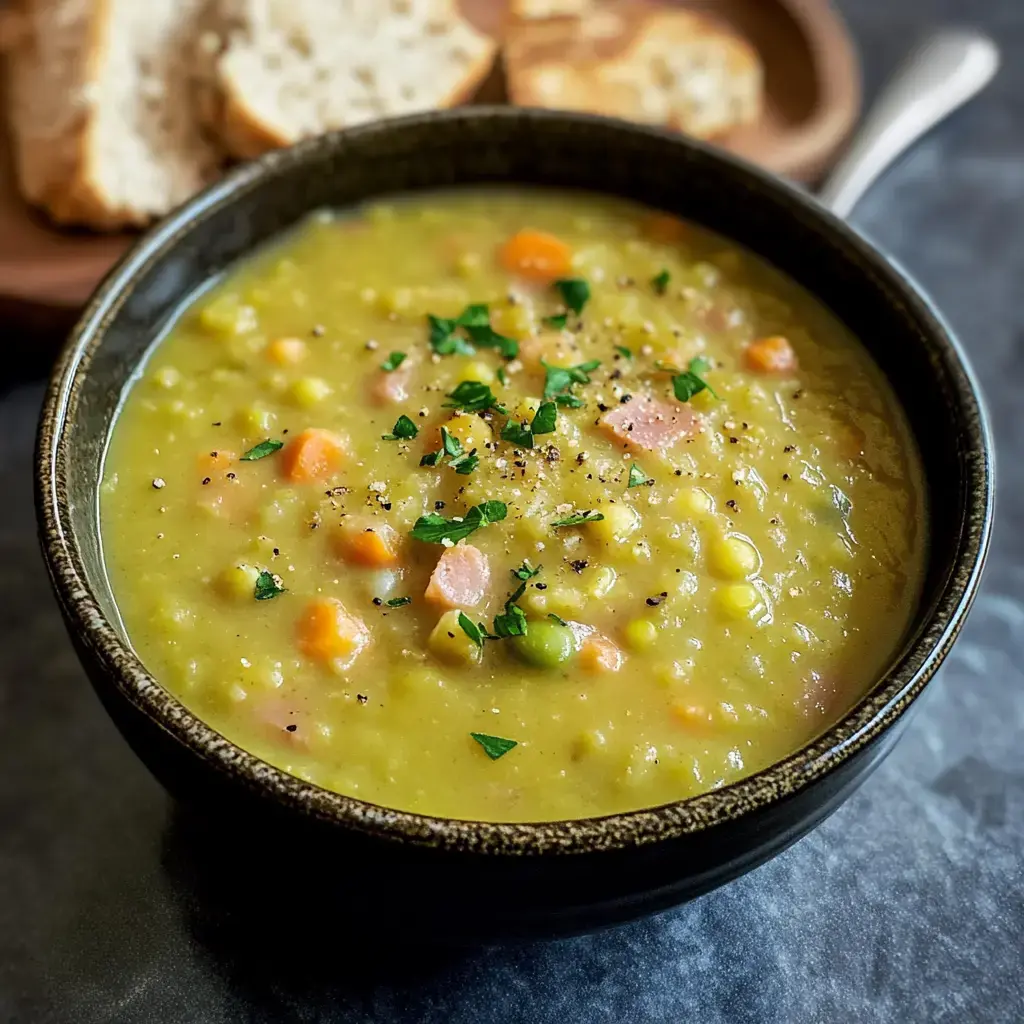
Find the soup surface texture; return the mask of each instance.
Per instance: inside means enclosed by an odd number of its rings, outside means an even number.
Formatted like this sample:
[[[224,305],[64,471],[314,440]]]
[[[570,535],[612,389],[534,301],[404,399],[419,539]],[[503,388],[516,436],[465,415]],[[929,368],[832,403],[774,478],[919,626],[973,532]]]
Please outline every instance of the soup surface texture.
[[[127,634],[149,670],[198,715],[242,747],[308,781],[391,807],[454,817],[520,821],[589,816],[661,804],[721,786],[780,760],[837,719],[875,680],[899,645],[918,595],[926,537],[917,454],[893,394],[863,349],[819,303],[754,256],[696,227],[624,202],[579,194],[485,191],[413,197],[313,218],[185,307],[129,388],[107,455],[100,509],[106,562]]]

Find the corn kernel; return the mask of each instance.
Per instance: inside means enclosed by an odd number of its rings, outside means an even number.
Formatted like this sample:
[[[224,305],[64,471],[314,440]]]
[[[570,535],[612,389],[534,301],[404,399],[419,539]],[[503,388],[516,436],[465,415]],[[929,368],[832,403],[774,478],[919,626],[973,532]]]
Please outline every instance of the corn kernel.
[[[513,411],[512,419],[523,420],[527,422],[531,422],[533,417],[539,409],[541,403],[540,399],[532,397],[524,397],[518,402]]]
[[[656,645],[658,638],[658,627],[648,619],[634,619],[627,623],[623,630],[623,638],[627,646],[636,653],[652,649]]]
[[[305,342],[299,338],[289,337],[284,337],[273,340],[267,347],[267,357],[279,365],[295,365],[304,359],[308,353],[308,348]]]
[[[492,325],[498,333],[521,340],[530,335],[533,329],[533,321],[531,315],[524,305],[502,307],[492,312]]]
[[[244,436],[251,437],[259,435],[266,435],[272,428],[276,420],[275,414],[261,406],[253,404],[240,409],[236,414],[235,419]]]
[[[320,377],[305,377],[298,380],[292,385],[291,393],[294,400],[303,407],[309,408],[319,403],[329,396],[332,392],[330,385]]]
[[[493,440],[493,434],[490,427],[485,421],[474,415],[460,412],[453,415],[445,425],[449,433],[460,441],[464,450],[468,452],[474,448],[481,452],[485,451],[485,445]]]
[[[594,535],[607,543],[620,543],[634,533],[641,526],[641,517],[635,508],[630,505],[620,502],[601,507],[604,519],[593,523],[586,529],[593,531]]]
[[[595,598],[603,598],[611,591],[617,580],[617,573],[611,566],[600,566],[592,573],[587,591],[588,596]]]
[[[477,360],[472,360],[465,363],[459,371],[457,379],[459,382],[472,381],[477,381],[486,384],[492,383],[495,379],[494,371],[486,364]]]
[[[222,571],[217,580],[217,588],[226,597],[240,601],[247,601],[253,599],[256,583],[260,573],[256,567],[243,563],[231,566]]]
[[[455,265],[456,271],[461,277],[468,278],[476,277],[479,273],[482,262],[480,254],[473,252],[462,253],[457,259]]]
[[[692,516],[703,516],[714,511],[714,502],[712,497],[705,489],[698,487],[691,487],[681,491],[673,498],[673,503],[679,511]]]
[[[446,662],[453,664],[473,664],[481,662],[482,650],[465,632],[459,623],[460,610],[453,609],[443,614],[428,639],[428,648],[436,656]]]
[[[719,577],[727,579],[744,579],[757,573],[761,564],[761,558],[757,549],[750,540],[737,534],[731,534],[716,539],[708,546],[708,559],[710,568]]]
[[[256,311],[251,306],[241,303],[238,296],[233,293],[225,293],[207,303],[198,314],[199,323],[209,333],[223,337],[233,337],[254,329],[258,322]]]
[[[763,607],[760,593],[754,585],[748,582],[736,582],[719,587],[715,592],[714,598],[717,608],[728,617],[739,619],[751,618]]]

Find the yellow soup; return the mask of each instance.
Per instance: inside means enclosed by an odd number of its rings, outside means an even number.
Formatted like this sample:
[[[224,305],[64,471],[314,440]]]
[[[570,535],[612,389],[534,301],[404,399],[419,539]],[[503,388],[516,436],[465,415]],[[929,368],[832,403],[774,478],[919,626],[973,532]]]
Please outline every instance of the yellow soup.
[[[128,390],[106,461],[100,512],[107,565],[128,636],[149,670],[197,714],[239,745],[307,781],[395,808],[463,818],[534,820],[587,816],[651,806],[720,787],[785,757],[837,718],[874,682],[901,641],[919,591],[925,537],[919,463],[901,412],[880,373],[850,334],[804,291],[745,251],[692,225],[614,199],[508,190],[429,195],[313,219],[186,307]]]

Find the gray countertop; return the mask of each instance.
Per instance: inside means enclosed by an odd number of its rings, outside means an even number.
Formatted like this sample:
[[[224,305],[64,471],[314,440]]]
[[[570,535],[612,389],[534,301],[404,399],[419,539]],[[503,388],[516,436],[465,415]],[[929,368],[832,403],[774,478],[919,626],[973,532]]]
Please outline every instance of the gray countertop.
[[[956,648],[895,751],[849,802],[810,836],[759,870],[683,908],[608,932],[564,941],[440,955],[425,936],[421,947],[354,958],[347,945],[303,947],[302,928],[317,920],[316,907],[275,918],[274,936],[254,935],[231,907],[190,885],[189,842],[169,800],[127,749],[93,696],[66,640],[35,546],[30,487],[31,443],[42,387],[26,384],[0,398],[0,723],[0,1022],[124,1022],[489,1022],[582,1024],[640,1022],[1021,1021],[1024,1017],[1024,680],[1019,656],[1024,636],[1024,334],[1024,0],[841,0],[861,47],[870,95],[921,30],[944,21],[970,21],[988,28],[1005,48],[1005,68],[988,94],[924,141],[877,185],[857,210],[854,221],[895,255],[936,299],[965,344],[985,388],[998,443],[1000,480],[994,547],[981,596]],[[413,921],[396,923],[396,932],[416,937]],[[339,934],[332,921],[320,921],[322,937]]]

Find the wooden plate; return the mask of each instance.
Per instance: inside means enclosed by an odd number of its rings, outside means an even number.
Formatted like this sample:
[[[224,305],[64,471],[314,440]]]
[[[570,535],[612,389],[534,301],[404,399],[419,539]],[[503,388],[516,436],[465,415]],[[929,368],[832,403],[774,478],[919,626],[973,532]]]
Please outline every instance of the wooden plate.
[[[718,141],[724,146],[779,173],[804,181],[816,179],[835,155],[856,119],[860,102],[859,70],[851,39],[828,0],[690,0],[685,6],[711,13],[734,24],[759,50],[766,68],[767,104],[760,123]],[[31,317],[32,324],[66,323],[69,315],[83,303],[96,284],[131,241],[131,235],[105,236],[55,231],[21,201],[14,185],[6,153],[0,153],[0,310],[6,319]],[[464,0],[468,15],[485,31],[499,31],[504,5],[494,0]],[[504,91],[499,67],[478,93],[477,102],[502,101]],[[40,316],[39,306],[64,315],[55,317]]]

